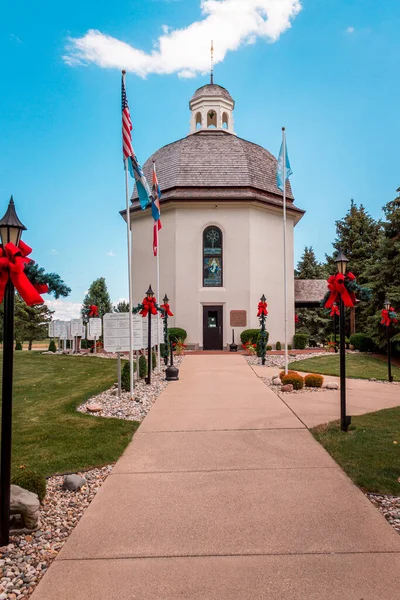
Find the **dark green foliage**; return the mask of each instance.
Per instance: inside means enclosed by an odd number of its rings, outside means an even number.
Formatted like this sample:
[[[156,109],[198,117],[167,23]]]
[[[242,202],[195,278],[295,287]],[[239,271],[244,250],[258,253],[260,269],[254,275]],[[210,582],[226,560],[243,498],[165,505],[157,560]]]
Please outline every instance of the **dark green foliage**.
[[[114,312],[121,313],[125,313],[129,312],[129,303],[125,301],[120,301],[114,308]]]
[[[51,339],[49,344],[48,351],[51,352],[56,352],[57,350],[56,345],[53,339]]]
[[[100,318],[104,317],[104,314],[112,312],[112,303],[107,288],[106,282],[104,276],[94,281],[91,285],[84,299],[81,311],[83,319],[87,320],[90,305],[96,305],[98,309]]]
[[[36,494],[42,503],[44,499],[46,494],[46,479],[43,475],[31,470],[25,469],[20,471],[12,477],[11,483],[31,492]]]
[[[279,351],[281,350],[281,342],[279,341],[277,342],[276,343],[276,350]]]
[[[272,351],[272,346],[271,345],[267,345],[266,351],[267,350],[268,351]]]
[[[244,330],[240,335],[240,338],[243,345],[249,342],[252,344],[257,344],[258,336],[261,330],[257,329],[246,329],[248,330]]]
[[[121,376],[121,384],[122,390],[129,392],[130,390],[130,362],[128,361],[124,361],[124,365],[122,369]],[[136,363],[134,362],[133,364],[134,372],[136,372]]]
[[[269,337],[269,332],[265,331],[264,334],[264,343],[263,340],[262,332],[258,331],[257,340],[256,345],[257,343],[257,349],[256,347],[258,357],[262,357],[263,355],[263,346],[264,348],[264,356],[267,349],[267,345]]]
[[[183,342],[186,340],[187,336],[187,332],[183,328],[173,327],[168,329],[169,339],[171,342],[176,343],[180,338]]]
[[[295,349],[304,349],[307,347],[308,341],[308,335],[303,333],[296,333],[293,338],[294,346]]]
[[[308,247],[306,246],[303,254],[297,265],[297,269],[295,269],[295,277],[298,279],[323,279],[327,276],[325,267],[317,261],[312,246]]]
[[[147,375],[147,360],[145,356],[144,355],[140,355],[139,360],[139,375],[141,379],[145,378]]]
[[[155,352],[153,350],[152,352],[152,369],[153,371],[156,367],[157,361],[157,357]]]
[[[361,352],[369,352],[373,350],[374,344],[371,338],[365,334],[361,333],[357,333],[350,336],[349,342],[353,346],[355,350],[359,350]]]
[[[57,273],[46,273],[43,267],[39,267],[37,263],[32,262],[25,265],[25,273],[29,279],[34,284],[47,284],[49,288],[49,293],[52,293],[57,300],[61,296],[65,297],[69,295],[71,290],[65,283]]]
[[[20,341],[17,341],[15,346],[15,350],[17,351],[21,351],[23,349],[22,344]]]
[[[283,385],[292,384],[294,390],[299,390],[303,388],[304,384],[304,380],[302,376],[297,373],[288,373],[288,374],[284,376],[281,380]]]
[[[292,350],[292,345],[288,344],[288,349],[289,351]]]
[[[15,300],[15,335],[16,339],[28,342],[28,350],[32,350],[32,344],[34,340],[38,340],[45,339],[48,334],[48,326],[52,318],[54,311],[49,310],[45,304],[33,306],[27,306],[20,296],[16,293]]]

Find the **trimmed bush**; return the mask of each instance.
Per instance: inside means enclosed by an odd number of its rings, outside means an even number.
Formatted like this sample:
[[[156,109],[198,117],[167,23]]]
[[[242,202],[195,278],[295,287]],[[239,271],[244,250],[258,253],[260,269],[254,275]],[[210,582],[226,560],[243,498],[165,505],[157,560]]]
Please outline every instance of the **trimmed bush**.
[[[292,344],[291,346],[289,343],[288,348],[289,351],[292,350]]]
[[[178,339],[183,339],[181,340],[185,341],[187,337],[187,331],[182,328],[174,327],[168,329],[169,336],[169,340],[174,343],[176,343]]]
[[[258,331],[257,340],[256,345],[257,343],[257,356],[260,357],[262,356],[261,349],[261,333],[262,332]],[[267,345],[269,337],[269,332],[266,331],[265,334],[265,344],[267,348]]]
[[[12,477],[11,483],[38,495],[40,502],[44,500],[46,493],[46,478],[38,473],[32,470],[22,470]]]
[[[50,342],[48,349],[49,352],[56,352],[57,350],[54,340],[52,339]]]
[[[350,336],[350,345],[354,346],[355,350],[358,350],[362,352],[367,352],[373,350],[373,346],[374,346],[373,342],[371,338],[365,334],[361,333],[356,333]]]
[[[17,340],[15,347],[15,351],[22,351],[23,347],[22,349],[22,343],[18,341]]]
[[[155,352],[153,350],[152,352],[152,369],[153,371],[156,367],[157,361],[157,356]]]
[[[124,361],[124,365],[122,369],[121,378],[121,384],[122,390],[129,392],[130,390],[130,362],[128,361]],[[136,372],[136,362],[133,363],[134,373]]]
[[[147,375],[147,360],[145,356],[144,355],[140,355],[139,360],[139,377],[142,379],[146,377]]]
[[[294,336],[293,341],[295,350],[296,349],[304,349],[307,347],[308,341],[308,335],[303,333],[296,333]]]
[[[243,345],[245,345],[248,341],[252,344],[257,344],[258,338],[260,331],[259,329],[248,329],[244,331],[240,334],[240,338]]]
[[[283,370],[279,373],[279,377],[282,381],[282,379],[285,375],[285,371]],[[291,374],[297,374],[297,372],[293,370],[288,370],[288,375]]]
[[[305,376],[304,381],[306,387],[317,388],[321,388],[323,384],[324,379],[322,375],[314,374],[310,374]]]
[[[267,351],[272,351],[272,346],[270,345],[267,346]]]
[[[303,388],[304,384],[304,380],[302,376],[301,376],[297,373],[290,373],[292,374],[285,375],[281,380],[283,385],[290,384],[292,384],[294,390],[299,390]]]
[[[279,341],[277,342],[276,343],[276,350],[279,351],[282,349],[281,346],[281,342]]]

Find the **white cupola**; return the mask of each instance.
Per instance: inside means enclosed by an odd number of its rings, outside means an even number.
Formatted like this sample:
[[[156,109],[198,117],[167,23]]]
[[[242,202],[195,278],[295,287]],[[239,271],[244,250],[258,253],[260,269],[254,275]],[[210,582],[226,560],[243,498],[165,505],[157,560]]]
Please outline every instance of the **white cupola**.
[[[189,106],[191,111],[190,134],[194,134],[200,130],[213,129],[222,130],[234,135],[234,125],[233,112],[235,103],[230,94],[224,87],[214,84],[213,79],[211,75],[211,83],[203,86],[197,89],[189,103]]]

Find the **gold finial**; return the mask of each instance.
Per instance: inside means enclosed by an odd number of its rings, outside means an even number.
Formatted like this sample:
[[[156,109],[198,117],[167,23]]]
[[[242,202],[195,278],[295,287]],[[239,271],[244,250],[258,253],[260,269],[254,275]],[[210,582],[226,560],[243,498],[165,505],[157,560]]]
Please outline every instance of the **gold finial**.
[[[213,73],[214,65],[214,52],[213,39],[211,42],[211,74],[210,83],[213,84],[214,82],[214,71]]]

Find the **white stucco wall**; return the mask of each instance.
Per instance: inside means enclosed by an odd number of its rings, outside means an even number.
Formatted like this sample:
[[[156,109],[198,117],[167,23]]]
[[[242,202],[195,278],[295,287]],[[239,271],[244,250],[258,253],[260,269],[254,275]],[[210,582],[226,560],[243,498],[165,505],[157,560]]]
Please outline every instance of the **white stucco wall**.
[[[265,292],[269,309],[267,329],[270,333],[269,343],[284,342],[283,255],[283,227],[281,211],[250,205],[243,206],[209,203],[199,205],[180,203],[179,209],[169,206],[162,207],[162,218],[163,228],[160,232],[160,288],[161,298],[167,293],[175,316],[169,323],[185,328],[188,333],[187,344],[203,344],[203,305],[222,305],[224,313],[223,334],[224,345],[231,343],[232,331],[229,323],[231,310],[247,310],[247,328],[258,328],[257,307],[260,296]],[[150,211],[132,216],[133,245],[132,256],[134,303],[141,301],[150,283],[156,292],[156,260],[153,256],[152,247],[153,222]],[[208,225],[217,225],[223,231],[223,288],[203,288],[202,233]],[[294,220],[288,215],[287,233],[288,263],[288,336],[290,344],[294,333],[294,281],[293,232]],[[238,343],[241,329],[235,327],[235,338]]]

